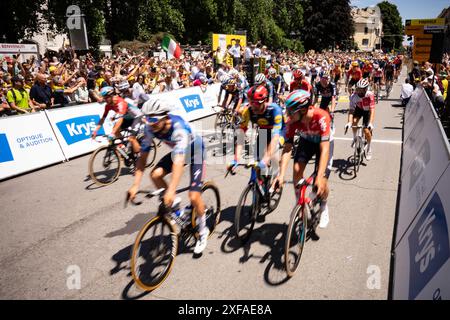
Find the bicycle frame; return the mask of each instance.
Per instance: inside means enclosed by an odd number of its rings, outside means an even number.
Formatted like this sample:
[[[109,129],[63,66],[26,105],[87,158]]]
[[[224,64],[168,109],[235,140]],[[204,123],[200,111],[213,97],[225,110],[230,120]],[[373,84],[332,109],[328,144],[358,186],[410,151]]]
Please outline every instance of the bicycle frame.
[[[303,178],[299,181],[296,187],[300,189],[300,195],[298,199],[297,200],[297,205],[303,206],[302,205],[311,203],[312,199],[308,198],[306,194],[307,187],[313,184],[316,176],[315,172],[313,175],[312,175],[308,178],[307,179]]]

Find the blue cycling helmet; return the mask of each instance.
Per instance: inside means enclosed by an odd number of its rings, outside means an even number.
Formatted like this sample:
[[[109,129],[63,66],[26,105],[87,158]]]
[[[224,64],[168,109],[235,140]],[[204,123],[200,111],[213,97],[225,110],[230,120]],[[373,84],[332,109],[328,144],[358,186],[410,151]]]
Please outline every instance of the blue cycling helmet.
[[[105,86],[107,87],[103,87],[100,91],[100,95],[103,97],[110,96],[108,95],[113,95],[115,92],[114,88],[110,86]]]
[[[295,90],[286,98],[285,105],[287,110],[292,114],[300,110],[301,109],[308,108],[311,104],[311,95],[308,91],[302,90]]]

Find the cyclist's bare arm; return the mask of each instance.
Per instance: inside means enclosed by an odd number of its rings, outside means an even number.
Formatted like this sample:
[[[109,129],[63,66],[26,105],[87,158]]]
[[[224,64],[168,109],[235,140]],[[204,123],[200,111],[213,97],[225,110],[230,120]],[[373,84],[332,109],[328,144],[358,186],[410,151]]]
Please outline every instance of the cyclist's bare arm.
[[[243,129],[239,128],[236,131],[237,141],[235,149],[235,159],[238,163],[239,162],[241,154],[242,154],[244,142],[245,142],[245,133]]]
[[[267,149],[263,158],[264,163],[268,164],[272,158],[275,154],[278,148],[279,143],[280,135],[277,134],[273,136],[271,141]]]
[[[334,113],[336,105],[336,96],[333,96],[332,98],[330,110],[330,113]]]
[[[286,173],[287,167],[290,161],[293,147],[294,146],[290,143],[286,142],[283,148],[281,160],[281,163],[279,177],[284,178],[284,177]]]
[[[322,198],[326,201],[328,194],[327,179],[325,176],[326,169],[328,164],[329,156],[329,152],[330,142],[328,141],[322,141],[320,144],[320,157],[318,169],[316,182],[316,186],[318,186],[317,196]]]

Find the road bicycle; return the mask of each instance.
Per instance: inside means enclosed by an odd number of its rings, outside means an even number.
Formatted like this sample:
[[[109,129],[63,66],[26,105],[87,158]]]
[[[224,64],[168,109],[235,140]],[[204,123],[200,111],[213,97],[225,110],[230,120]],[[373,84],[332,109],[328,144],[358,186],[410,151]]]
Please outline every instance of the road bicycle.
[[[285,266],[288,277],[292,277],[299,266],[305,242],[309,238],[316,240],[320,239],[319,238],[316,232],[317,227],[320,221],[321,213],[320,207],[321,201],[320,199],[316,197],[317,188],[313,185],[316,177],[316,172],[307,179],[302,178],[295,187],[298,191],[299,196],[296,205],[292,211],[290,217],[289,225],[287,231],[284,252],[284,258]]]
[[[195,209],[191,210],[181,209],[181,199],[177,197],[172,207],[168,208],[164,205],[163,198],[165,189],[161,189],[156,191],[140,191],[136,194],[143,194],[147,199],[158,197],[159,201],[158,210],[155,216],[144,224],[137,236],[132,249],[131,260],[131,271],[133,279],[138,286],[145,291],[151,291],[156,289],[166,280],[170,273],[177,255],[180,241],[187,243],[194,237],[198,239],[199,235],[196,220],[197,215]],[[206,225],[210,231],[209,238],[212,235],[219,221],[221,212],[221,203],[219,191],[216,185],[212,182],[205,182],[201,188],[202,198],[206,207]],[[141,205],[143,201],[136,201],[134,200],[130,202],[134,205]],[[189,190],[189,186],[176,192],[179,193]],[[129,201],[129,194],[127,194],[126,203]]]
[[[90,157],[88,164],[89,175],[96,185],[103,186],[109,185],[117,180],[121,171],[122,163],[126,166],[134,170],[136,161],[139,155],[138,153],[134,153],[129,138],[132,134],[130,129],[121,131],[121,136],[113,140],[109,140],[107,145],[99,147]],[[151,141],[149,155],[147,159],[146,168],[151,166],[154,163],[159,145],[156,145],[153,139]],[[144,138],[144,134],[142,128],[136,138],[140,144]],[[103,141],[107,136],[97,137]],[[97,139],[96,137],[96,142],[101,142]]]
[[[360,125],[356,126],[352,126],[352,128],[356,128],[357,130],[357,134],[354,143],[352,144],[354,149],[354,154],[353,161],[355,177],[359,169],[361,164],[366,157],[367,141],[365,135],[363,131],[364,126]],[[346,135],[348,130],[346,127],[345,134]]]
[[[255,223],[260,215],[264,214],[265,215],[271,213],[278,207],[282,194],[282,186],[273,190],[271,188],[272,181],[276,174],[272,168],[268,166],[267,175],[261,175],[261,169],[257,166],[257,162],[252,162],[245,164],[238,164],[237,167],[242,166],[251,170],[250,180],[241,195],[238,202],[235,213],[235,230],[237,238],[239,238],[242,243],[247,243],[254,228]],[[235,171],[228,171],[225,177],[227,177],[230,172],[233,176]]]

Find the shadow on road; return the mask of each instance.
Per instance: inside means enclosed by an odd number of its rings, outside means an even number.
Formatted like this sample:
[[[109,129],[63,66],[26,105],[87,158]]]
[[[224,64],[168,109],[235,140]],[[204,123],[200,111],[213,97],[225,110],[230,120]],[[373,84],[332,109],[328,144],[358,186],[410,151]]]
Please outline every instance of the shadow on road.
[[[124,235],[130,235],[135,233],[139,231],[147,220],[149,220],[150,217],[148,213],[142,213],[135,215],[130,221],[126,222],[126,226],[118,230],[109,233],[105,235],[105,238],[111,238]]]
[[[334,159],[333,162],[333,168],[336,168],[335,173],[337,173],[340,179],[345,181],[349,181],[355,179],[356,177],[354,170],[353,161],[353,156],[350,156],[347,160],[341,159]]]
[[[85,190],[96,190],[107,186],[109,185],[101,186],[96,184],[89,175],[87,175],[84,180],[83,182],[92,182],[91,184],[85,187]],[[111,184],[118,180],[121,176],[130,175],[132,174],[132,170],[130,168],[126,167],[122,167],[119,175],[117,179],[111,183]],[[113,175],[113,172],[109,173],[104,173],[104,177],[103,175],[100,180],[107,181],[111,179],[111,175]]]
[[[239,262],[243,264],[252,259],[258,259],[261,264],[267,263],[264,273],[264,280],[268,285],[275,286],[281,285],[289,279],[285,271],[283,260],[285,237],[287,230],[286,224],[275,224],[271,223],[263,224],[259,227],[254,229],[248,241],[244,244],[236,237],[236,233],[234,227],[234,213],[237,207],[233,206],[226,209],[222,212],[222,220],[231,222],[231,226],[218,235],[219,240],[223,238],[221,246],[221,251],[225,253],[232,253],[242,249],[244,254],[239,258]],[[258,256],[250,252],[253,243],[257,243],[266,246],[270,249],[264,256]]]

